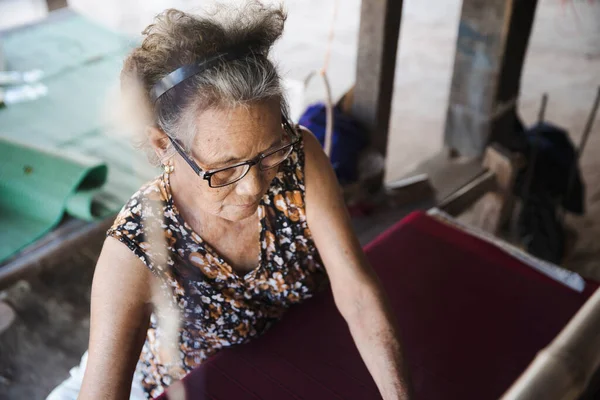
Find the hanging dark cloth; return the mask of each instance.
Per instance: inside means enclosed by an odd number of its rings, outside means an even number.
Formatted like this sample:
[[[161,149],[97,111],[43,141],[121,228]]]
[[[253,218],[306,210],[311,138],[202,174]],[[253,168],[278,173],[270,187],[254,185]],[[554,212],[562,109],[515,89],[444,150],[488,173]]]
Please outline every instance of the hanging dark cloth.
[[[578,164],[576,150],[569,137],[568,132],[563,129],[547,123],[540,123],[527,130],[526,134],[529,144],[529,155],[533,154],[533,148],[537,146],[534,164],[527,167],[533,169],[533,176],[531,180],[531,186],[528,190],[532,193],[546,192],[550,196],[556,199],[564,209],[575,214],[580,215],[584,213],[584,196],[585,190]],[[521,195],[526,188],[520,185],[525,178],[525,171],[520,175],[517,182],[517,194]]]
[[[563,210],[580,215],[584,213],[585,189],[577,161],[577,152],[565,129],[546,123],[540,123],[525,131],[529,145],[528,154],[528,166],[518,175],[515,187],[516,195],[522,199],[522,208],[518,220],[518,230],[520,237],[528,252],[536,256],[555,263],[560,263],[564,255],[565,243],[565,234],[559,212]]]

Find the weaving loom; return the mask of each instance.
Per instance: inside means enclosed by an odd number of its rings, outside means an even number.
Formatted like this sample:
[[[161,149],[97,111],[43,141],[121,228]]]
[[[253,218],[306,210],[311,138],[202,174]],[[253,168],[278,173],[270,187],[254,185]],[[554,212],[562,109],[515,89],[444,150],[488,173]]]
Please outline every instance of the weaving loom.
[[[527,256],[516,249],[499,245],[486,237],[480,237],[463,229],[444,214],[431,215],[417,211],[407,217],[365,247],[369,259],[385,288],[399,323],[416,399],[497,399],[508,389],[541,349],[548,345],[597,287],[596,283],[584,281],[580,276]],[[336,309],[331,293],[327,292],[293,309],[264,336],[251,343],[223,351],[184,378],[187,399],[374,399],[380,398],[376,387],[356,349],[345,322]]]

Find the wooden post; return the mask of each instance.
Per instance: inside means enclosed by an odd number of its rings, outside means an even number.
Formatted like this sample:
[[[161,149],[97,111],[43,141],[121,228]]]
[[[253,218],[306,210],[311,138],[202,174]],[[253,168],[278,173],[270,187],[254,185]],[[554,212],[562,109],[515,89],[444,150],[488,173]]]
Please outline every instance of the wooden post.
[[[68,0],[46,0],[48,11],[52,11],[63,8],[68,6],[67,1]]]
[[[482,156],[489,141],[497,141],[507,148],[512,150],[520,148],[523,138],[515,135],[516,102],[518,98],[522,68],[538,0],[463,0],[456,50],[453,76],[445,130],[445,144],[462,155],[469,156]]]
[[[600,364],[600,337],[598,333],[600,329],[600,291],[596,290],[593,296],[588,300],[548,347],[539,352],[536,357],[525,371],[504,395],[501,400],[555,400],[578,399],[592,379]]]
[[[483,161],[483,165],[486,169],[494,174],[495,180],[495,188],[484,195],[473,207],[472,213],[475,218],[469,223],[496,236],[500,231],[508,222],[512,216],[515,202],[515,198],[513,194],[515,181],[519,171],[523,166],[525,162],[524,158],[519,154],[514,154],[505,150],[495,143],[487,148]]]
[[[352,113],[358,120],[370,133],[372,146],[384,156],[386,155],[391,103],[394,85],[394,76],[402,7],[402,0],[362,0],[356,78],[352,108]]]

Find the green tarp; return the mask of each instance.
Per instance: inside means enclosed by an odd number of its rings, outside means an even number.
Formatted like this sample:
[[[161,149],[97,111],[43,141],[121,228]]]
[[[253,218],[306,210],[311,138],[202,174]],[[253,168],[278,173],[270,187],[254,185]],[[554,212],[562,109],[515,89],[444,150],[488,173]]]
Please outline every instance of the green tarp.
[[[65,211],[73,216],[87,220],[109,216],[112,210],[101,203],[94,202],[94,198],[106,181],[108,169],[105,163],[88,157],[32,147],[19,143],[0,139],[0,221],[2,228],[0,243],[0,260],[5,259],[19,249],[46,233],[60,222],[62,216]]]
[[[86,220],[101,218],[116,212],[140,185],[156,173],[145,161],[144,156],[133,150],[129,139],[114,129],[110,131],[106,120],[107,96],[116,87],[122,62],[133,41],[108,30],[68,10],[62,10],[41,23],[3,33],[0,38],[7,69],[25,71],[39,68],[45,72],[41,82],[48,87],[48,95],[34,101],[13,105],[0,109],[0,263],[59,224],[65,213]]]

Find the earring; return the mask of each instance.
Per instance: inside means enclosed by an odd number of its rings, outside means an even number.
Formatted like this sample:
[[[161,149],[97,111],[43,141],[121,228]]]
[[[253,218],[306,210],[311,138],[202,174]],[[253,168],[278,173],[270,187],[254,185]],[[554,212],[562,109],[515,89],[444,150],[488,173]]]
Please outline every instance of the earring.
[[[168,164],[163,164],[163,168],[166,174],[169,174],[173,172],[174,170],[174,166],[170,163],[166,163]]]

